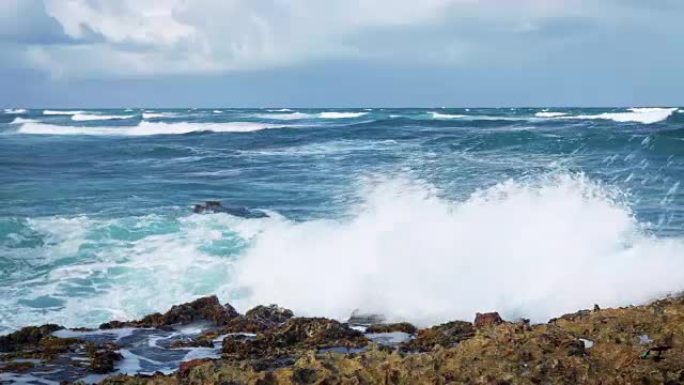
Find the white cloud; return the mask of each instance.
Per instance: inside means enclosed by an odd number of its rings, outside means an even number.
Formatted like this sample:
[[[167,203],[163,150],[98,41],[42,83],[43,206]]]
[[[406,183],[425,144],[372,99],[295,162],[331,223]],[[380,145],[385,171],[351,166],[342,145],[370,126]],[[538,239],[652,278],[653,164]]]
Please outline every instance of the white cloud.
[[[471,41],[474,33],[458,34],[447,27],[464,23],[482,33],[494,32],[502,35],[537,31],[536,20],[557,17],[582,16],[597,14],[587,0],[278,0],[44,0],[46,12],[61,25],[66,35],[83,44],[71,45],[33,45],[26,48],[27,56],[33,66],[47,70],[56,76],[135,75],[218,72],[256,69],[286,65],[316,59],[331,59],[343,57],[376,57],[378,52],[387,55],[418,52],[435,41],[444,41],[443,52],[445,60],[455,63],[472,59],[467,47],[476,47],[483,42]],[[417,47],[405,46],[392,41],[392,50],[382,49],[381,34],[387,43],[392,39],[389,30],[434,28],[445,25],[445,30],[411,43]],[[439,57],[441,52],[432,50],[428,57]],[[377,42],[373,44],[361,44],[365,40]]]

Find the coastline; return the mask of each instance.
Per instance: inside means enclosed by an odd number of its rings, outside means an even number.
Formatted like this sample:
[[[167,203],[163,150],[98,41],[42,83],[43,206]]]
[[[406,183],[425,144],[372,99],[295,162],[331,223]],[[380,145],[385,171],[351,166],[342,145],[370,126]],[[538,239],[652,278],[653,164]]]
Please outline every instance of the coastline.
[[[103,324],[97,329],[65,329],[57,325],[30,326],[0,338],[0,383],[25,383],[182,384],[357,384],[472,383],[476,384],[657,383],[677,384],[684,382],[684,296],[666,297],[646,305],[607,309],[582,310],[555,318],[544,324],[530,324],[528,320],[502,320],[497,313],[476,314],[474,322],[456,321],[421,329],[407,323],[385,324],[379,316],[354,315],[345,323],[323,318],[296,317],[290,310],[273,305],[256,307],[240,315],[230,304],[221,304],[214,295],[170,308],[165,314],[155,313],[135,321],[114,321]]]

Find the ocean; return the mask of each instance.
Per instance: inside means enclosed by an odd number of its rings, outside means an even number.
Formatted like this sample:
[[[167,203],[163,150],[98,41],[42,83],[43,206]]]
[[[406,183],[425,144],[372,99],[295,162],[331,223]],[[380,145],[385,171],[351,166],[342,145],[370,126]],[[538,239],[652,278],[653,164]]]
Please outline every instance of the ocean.
[[[293,109],[86,109],[79,110],[7,109],[0,113],[0,334],[31,324],[56,323],[71,327],[92,327],[111,319],[131,319],[212,293],[242,311],[256,304],[278,303],[299,313],[345,319],[353,310],[381,313],[392,319],[428,324],[455,319],[471,320],[475,312],[497,310],[506,318],[525,317],[537,321],[582,308],[637,304],[684,289],[684,197],[680,183],[684,174],[684,110],[673,108],[545,108]],[[265,218],[193,213],[192,205],[210,200],[269,214]]]

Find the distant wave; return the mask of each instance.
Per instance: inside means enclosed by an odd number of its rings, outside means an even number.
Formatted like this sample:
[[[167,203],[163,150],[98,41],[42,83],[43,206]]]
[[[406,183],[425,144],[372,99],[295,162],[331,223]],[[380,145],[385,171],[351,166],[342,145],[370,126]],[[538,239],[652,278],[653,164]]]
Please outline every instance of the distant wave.
[[[27,109],[19,108],[14,109],[12,108],[6,108],[8,109],[4,109],[4,113],[7,114],[24,114],[28,112],[28,110]]]
[[[564,116],[568,115],[567,113],[563,112],[554,112],[546,111],[536,112],[535,115],[536,117],[545,118],[551,118]]]
[[[344,119],[357,118],[368,114],[368,112],[345,112],[330,111],[324,112],[319,113],[319,117],[325,119]]]
[[[36,122],[35,120],[22,118],[21,117],[17,117],[9,124],[16,124],[31,123]]]
[[[454,114],[448,114],[436,112],[430,112],[432,119],[459,119],[468,117],[466,115]]]
[[[179,114],[171,112],[152,112],[146,111],[142,113],[143,120],[144,119],[151,119],[170,118],[177,117],[180,115]]]
[[[626,112],[617,112],[603,113],[595,115],[586,115],[568,116],[567,119],[594,119],[611,120],[617,122],[634,122],[646,124],[651,124],[667,120],[678,108],[631,108]]]
[[[306,119],[311,118],[316,116],[314,115],[305,113],[297,112],[292,112],[288,113],[279,113],[263,114],[259,114],[253,115],[262,119],[285,120],[295,120]]]
[[[80,110],[70,110],[72,111],[66,110],[44,110],[42,115],[72,115],[84,113],[84,111]]]
[[[142,121],[137,126],[105,127],[87,127],[54,125],[31,121],[23,122],[18,132],[24,134],[51,135],[81,135],[104,136],[138,136],[161,135],[175,135],[196,132],[250,132],[283,126],[260,123],[244,122],[212,123],[193,123],[181,122],[177,123],[149,122]]]
[[[282,108],[280,109],[267,109],[267,111],[272,112],[290,112],[294,110],[286,108]]]
[[[104,115],[96,114],[82,113],[78,113],[71,116],[71,119],[75,121],[87,121],[110,120],[120,120],[129,119],[135,117],[135,115]]]

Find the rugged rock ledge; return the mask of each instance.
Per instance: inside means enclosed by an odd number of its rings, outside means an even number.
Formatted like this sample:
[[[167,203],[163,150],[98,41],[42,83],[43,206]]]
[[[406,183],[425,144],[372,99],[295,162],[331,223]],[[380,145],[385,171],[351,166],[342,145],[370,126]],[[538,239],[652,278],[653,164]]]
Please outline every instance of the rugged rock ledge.
[[[457,384],[684,384],[684,297],[665,298],[648,305],[614,309],[583,310],[554,319],[545,324],[532,325],[526,320],[506,322],[496,313],[477,314],[473,322],[455,321],[420,330],[408,323],[359,325],[321,318],[296,318],[291,311],[274,305],[257,307],[241,315],[231,305],[221,305],[216,297],[207,297],[174,307],[164,314],[154,314],[137,321],[111,322],[101,325],[99,330],[67,330],[56,325],[29,327],[0,338],[0,383],[99,382],[106,384],[231,384]],[[123,362],[161,361],[171,356],[165,369],[144,370],[142,363],[132,371]],[[154,359],[144,356],[143,346],[152,346]]]

